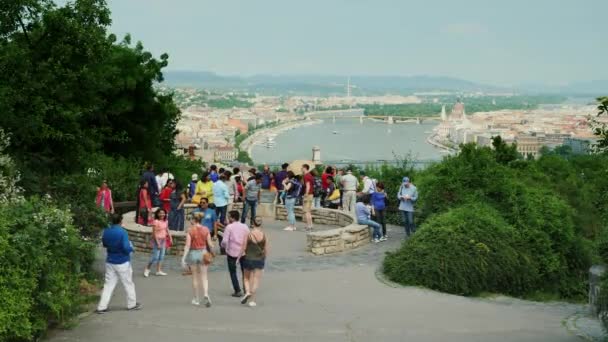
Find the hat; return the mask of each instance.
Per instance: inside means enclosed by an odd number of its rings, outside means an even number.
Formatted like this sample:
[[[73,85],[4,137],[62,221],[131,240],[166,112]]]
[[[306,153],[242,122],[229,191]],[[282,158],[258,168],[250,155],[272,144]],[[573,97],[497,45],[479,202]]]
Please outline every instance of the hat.
[[[196,174],[192,174],[192,181],[197,181],[198,179],[198,175]]]
[[[410,181],[409,177],[403,177],[403,183],[409,183]]]

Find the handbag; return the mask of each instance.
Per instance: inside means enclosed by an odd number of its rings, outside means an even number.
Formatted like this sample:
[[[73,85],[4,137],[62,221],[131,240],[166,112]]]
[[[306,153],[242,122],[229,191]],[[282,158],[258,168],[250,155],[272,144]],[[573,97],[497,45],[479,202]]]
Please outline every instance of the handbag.
[[[215,255],[212,251],[209,245],[206,246],[207,251],[208,252],[203,255],[203,264],[208,266],[209,265],[213,262]]]

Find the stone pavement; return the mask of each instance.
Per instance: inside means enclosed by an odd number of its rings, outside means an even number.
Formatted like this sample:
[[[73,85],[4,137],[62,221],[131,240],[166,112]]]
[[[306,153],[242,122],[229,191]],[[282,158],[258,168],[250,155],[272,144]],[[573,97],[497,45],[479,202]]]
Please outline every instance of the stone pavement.
[[[231,289],[224,258],[219,256],[210,273],[210,295],[213,301],[212,308],[191,306],[191,279],[180,275],[179,259],[170,257],[165,268],[169,276],[144,278],[142,274],[148,255],[136,255],[133,259],[138,300],[145,306],[140,312],[128,312],[123,309],[125,302],[123,289],[118,285],[108,314],[87,316],[75,329],[54,333],[50,341],[85,341],[96,342],[119,341],[261,341],[506,341],[578,341],[578,337],[568,331],[564,325],[567,318],[581,312],[583,306],[563,303],[547,304],[502,298],[498,300],[474,299],[444,294],[419,288],[389,286],[377,280],[375,273],[385,252],[397,248],[404,236],[400,227],[389,227],[390,241],[365,246],[357,250],[329,256],[312,256],[305,251],[306,236],[303,232],[285,232],[281,230],[284,224],[280,222],[269,222],[266,227],[271,246],[267,269],[258,294],[258,307],[252,308],[240,305],[235,298],[230,297]]]

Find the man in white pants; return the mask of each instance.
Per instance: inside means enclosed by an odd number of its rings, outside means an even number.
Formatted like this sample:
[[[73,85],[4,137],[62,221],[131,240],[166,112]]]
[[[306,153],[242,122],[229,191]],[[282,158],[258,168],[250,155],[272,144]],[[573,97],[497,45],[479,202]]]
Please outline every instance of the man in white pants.
[[[357,178],[353,175],[351,170],[348,170],[346,175],[344,175],[341,179],[344,194],[343,197],[343,208],[354,215],[355,213],[355,208],[357,196],[358,182]]]
[[[105,281],[100,301],[97,308],[96,312],[100,314],[106,313],[110,301],[115,287],[119,279],[125,289],[127,297],[127,310],[137,310],[141,309],[141,304],[136,302],[136,296],[135,287],[132,278],[132,267],[130,261],[130,254],[134,251],[129,239],[126,231],[122,226],[122,214],[111,214],[111,225],[103,231],[102,242],[107,251],[107,255],[105,267]]]

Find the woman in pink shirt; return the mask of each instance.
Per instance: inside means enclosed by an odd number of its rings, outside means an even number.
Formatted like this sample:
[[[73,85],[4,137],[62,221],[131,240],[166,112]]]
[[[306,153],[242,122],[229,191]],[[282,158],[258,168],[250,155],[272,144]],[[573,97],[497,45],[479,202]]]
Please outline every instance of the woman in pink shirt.
[[[96,198],[96,203],[98,207],[99,207],[107,213],[114,213],[112,194],[110,189],[107,184],[107,180],[103,180],[101,187],[98,190]]]
[[[172,238],[168,228],[167,215],[165,209],[157,209],[154,216],[155,219],[152,225],[152,245],[153,249],[150,261],[144,271],[144,276],[148,277],[152,266],[155,262],[157,265],[157,270],[155,274],[158,276],[163,276],[168,275],[161,270],[162,262],[164,258],[167,246],[172,244]]]

